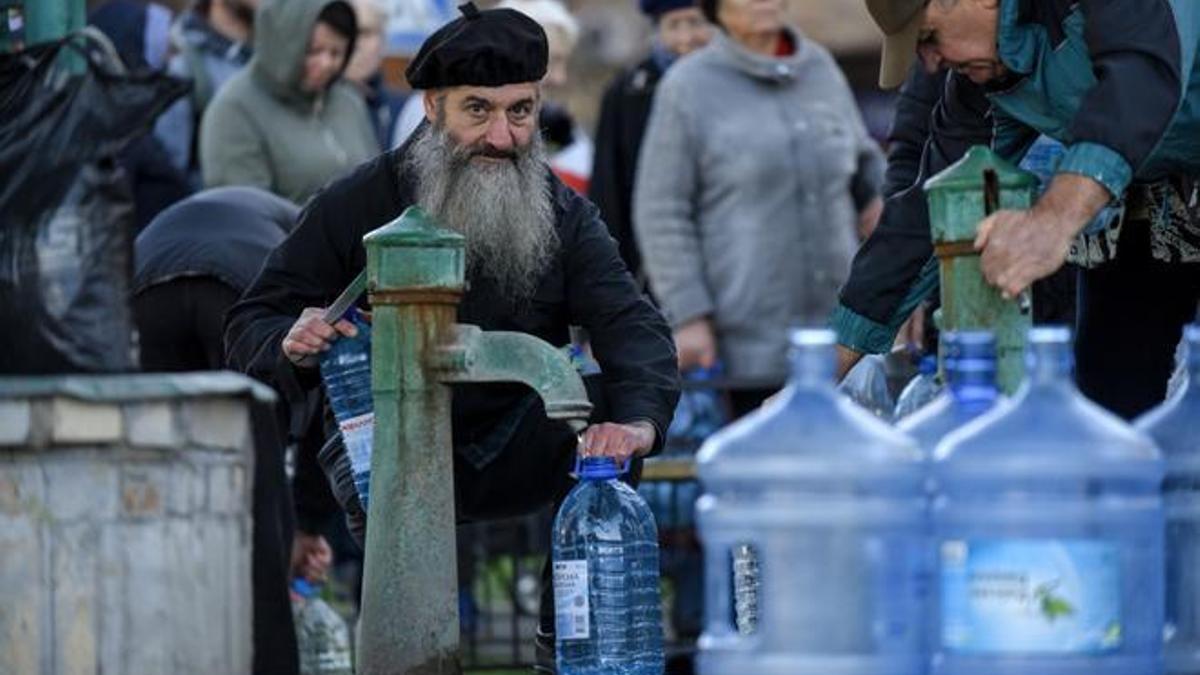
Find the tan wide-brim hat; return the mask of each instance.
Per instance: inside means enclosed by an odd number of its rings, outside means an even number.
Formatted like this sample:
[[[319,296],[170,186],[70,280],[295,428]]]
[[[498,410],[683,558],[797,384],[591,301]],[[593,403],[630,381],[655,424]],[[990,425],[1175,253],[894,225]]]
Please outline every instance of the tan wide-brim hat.
[[[865,0],[868,11],[885,35],[882,50],[879,83],[882,88],[889,89],[897,87],[902,84],[916,56],[916,47],[924,15],[925,0]]]

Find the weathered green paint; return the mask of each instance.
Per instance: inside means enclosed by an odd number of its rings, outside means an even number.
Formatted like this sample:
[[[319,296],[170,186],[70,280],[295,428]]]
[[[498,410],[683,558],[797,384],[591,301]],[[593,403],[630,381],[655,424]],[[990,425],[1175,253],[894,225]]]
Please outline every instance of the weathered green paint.
[[[365,236],[369,288],[373,304],[372,368],[375,426],[363,586],[361,635],[357,648],[357,669],[364,675],[459,674],[458,627],[454,505],[450,421],[450,393],[423,364],[452,331],[456,306],[442,302],[416,304],[386,293],[415,288],[453,293],[462,291],[464,276],[462,237],[435,227],[420,210],[410,209],[395,221]]]
[[[443,382],[521,382],[535,390],[545,403],[546,413],[550,419],[565,419],[580,433],[584,428],[591,406],[582,382],[567,356],[549,344],[528,334],[512,332],[484,332],[475,326],[459,325],[454,343],[443,350],[438,365],[444,372],[441,378]]]
[[[460,235],[440,228],[419,208],[411,207],[395,221],[366,236],[368,287],[373,307],[372,367],[375,425],[363,589],[362,626],[357,651],[358,672],[367,675],[438,675],[462,673],[459,660],[453,471],[449,382],[524,381],[542,396],[549,416],[568,420],[579,430],[591,409],[582,382],[566,357],[549,345],[525,334],[483,332],[477,327],[454,324],[458,298],[464,287],[464,240]]]
[[[996,188],[994,209],[1026,209],[1033,204],[1038,183],[1036,177],[1016,167],[983,146],[975,146],[959,161],[924,183],[929,205],[932,239],[940,259],[941,304],[939,326],[941,330],[986,329],[995,332],[997,342],[998,384],[1005,393],[1013,393],[1023,378],[1023,350],[1026,333],[1031,324],[1031,310],[1028,296],[1010,301],[983,279],[979,254],[962,252],[974,240],[979,225],[990,209],[985,198],[985,173],[993,172]],[[955,248],[959,249],[956,255],[947,252]]]

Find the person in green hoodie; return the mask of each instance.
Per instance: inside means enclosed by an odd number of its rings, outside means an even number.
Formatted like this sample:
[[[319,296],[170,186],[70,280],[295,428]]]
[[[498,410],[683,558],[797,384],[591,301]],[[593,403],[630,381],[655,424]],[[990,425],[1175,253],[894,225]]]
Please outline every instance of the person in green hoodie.
[[[302,204],[327,182],[376,154],[378,146],[362,99],[341,77],[354,47],[357,27],[352,6],[342,0],[268,0],[260,5],[255,19],[254,54],[247,68],[235,75],[212,101],[201,124],[200,159],[205,185],[211,187],[226,185],[255,186]]]

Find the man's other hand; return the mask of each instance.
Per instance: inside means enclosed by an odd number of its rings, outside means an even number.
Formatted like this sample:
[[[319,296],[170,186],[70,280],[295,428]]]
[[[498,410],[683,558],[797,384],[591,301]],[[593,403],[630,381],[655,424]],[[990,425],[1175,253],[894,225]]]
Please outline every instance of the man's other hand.
[[[314,584],[322,583],[326,580],[332,561],[332,550],[323,536],[304,533],[297,531],[293,541],[291,560],[291,577],[302,577]]]
[[[632,456],[643,456],[651,451],[656,439],[655,427],[647,422],[639,421],[625,424],[615,423],[602,423],[588,427],[583,434],[581,455],[585,457],[611,457],[617,465],[622,465]]]
[[[311,368],[317,364],[319,354],[327,350],[340,334],[351,338],[357,334],[357,330],[352,322],[342,319],[331,325],[323,321],[324,308],[310,308],[303,309],[300,316],[283,339],[282,348],[286,357],[298,367]]]
[[[679,367],[682,372],[695,367],[710,368],[715,365],[717,358],[717,350],[716,341],[710,319],[702,317],[683,324],[673,332],[677,350]]]

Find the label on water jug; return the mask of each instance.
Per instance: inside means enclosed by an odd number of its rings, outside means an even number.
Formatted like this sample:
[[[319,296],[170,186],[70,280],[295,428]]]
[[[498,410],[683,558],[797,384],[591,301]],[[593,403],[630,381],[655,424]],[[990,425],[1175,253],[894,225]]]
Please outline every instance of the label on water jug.
[[[589,623],[588,576],[587,560],[571,560],[569,561],[554,561],[553,566],[553,584],[555,599],[556,627],[556,640],[585,639],[590,638]]]
[[[1027,653],[1100,654],[1117,650],[1122,643],[1120,561],[1118,546],[1110,542],[1086,540],[972,540],[945,540],[940,545],[942,605],[942,644],[946,650],[961,653]]]

